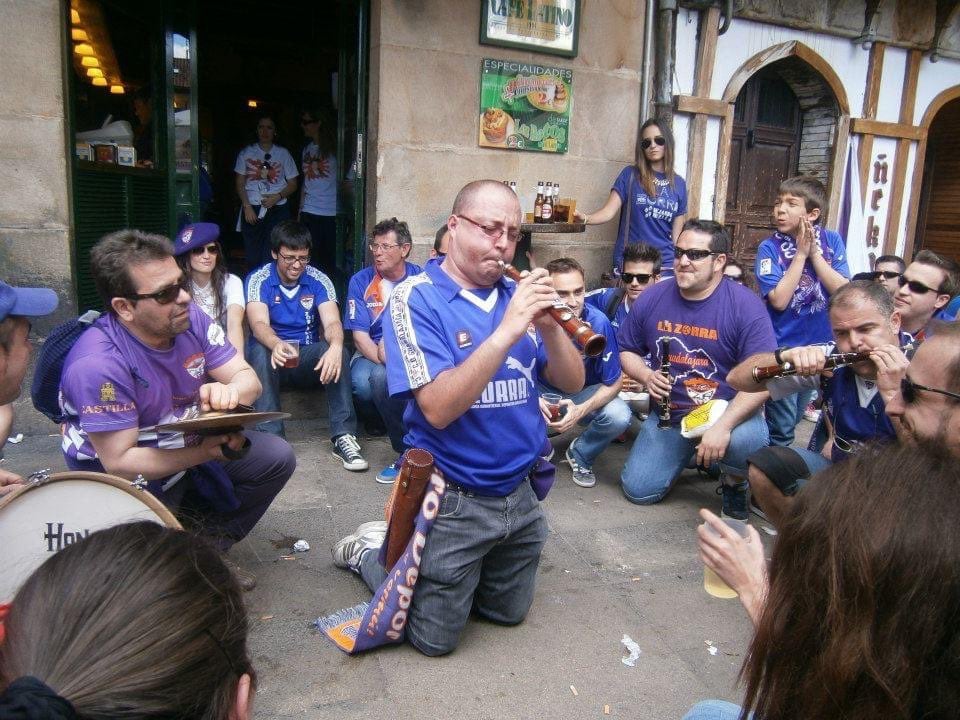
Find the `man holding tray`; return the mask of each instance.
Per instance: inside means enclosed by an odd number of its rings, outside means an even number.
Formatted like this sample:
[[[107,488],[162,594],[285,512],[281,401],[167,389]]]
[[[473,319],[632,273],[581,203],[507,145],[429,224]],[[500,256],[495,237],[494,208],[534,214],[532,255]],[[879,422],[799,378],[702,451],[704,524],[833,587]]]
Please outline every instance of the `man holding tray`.
[[[442,264],[429,264],[423,273],[409,278],[393,291],[384,330],[389,388],[393,396],[412,398],[405,415],[407,446],[429,450],[446,480],[446,489],[423,552],[406,628],[406,638],[425,655],[442,655],[455,649],[472,608],[492,622],[510,625],[522,622],[532,602],[535,574],[548,529],[529,477],[538,465],[546,430],[538,405],[537,382],[543,380],[565,392],[574,393],[583,386],[583,364],[575,345],[547,312],[557,297],[547,272],[538,268],[517,283],[502,278],[501,261],[511,261],[519,238],[520,208],[515,194],[500,182],[486,180],[469,183],[458,194],[448,224],[450,232],[449,252]],[[375,551],[383,541],[385,526],[371,522],[333,547],[335,563],[359,573],[374,591],[387,575]]]
[[[157,426],[193,417],[200,410],[226,411],[255,401],[262,389],[255,373],[227,340],[223,330],[191,302],[187,280],[174,259],[172,243],[164,237],[133,230],[123,230],[103,237],[91,251],[91,272],[107,311],[80,337],[65,359],[60,387],[61,405],[66,419],[62,447],[67,465],[74,470],[104,471],[131,480],[141,477],[148,481],[148,488],[201,534],[210,536],[224,550],[248,534],[292,474],[296,464],[291,446],[279,437],[252,431],[219,434],[205,437],[158,431]],[[253,577],[240,577],[242,584],[252,588]]]

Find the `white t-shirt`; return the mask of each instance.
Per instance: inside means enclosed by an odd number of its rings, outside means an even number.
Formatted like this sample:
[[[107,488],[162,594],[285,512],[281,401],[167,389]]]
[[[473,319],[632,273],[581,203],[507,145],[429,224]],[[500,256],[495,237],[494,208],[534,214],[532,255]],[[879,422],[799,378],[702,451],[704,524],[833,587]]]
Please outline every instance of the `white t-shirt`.
[[[303,149],[301,167],[303,179],[303,190],[304,196],[302,210],[315,215],[328,216],[335,216],[337,211],[337,175],[338,171],[336,157],[331,154],[321,159],[319,149],[316,143],[312,142]]]
[[[281,146],[273,145],[269,151],[265,151],[256,143],[246,147],[238,154],[234,172],[246,178],[245,189],[251,205],[260,205],[262,194],[278,194],[285,186],[288,180],[298,176],[296,164],[289,152]],[[281,205],[286,203],[287,199],[282,199],[276,204]]]
[[[227,274],[224,284],[224,299],[222,316],[218,318],[215,314],[215,306],[214,291],[211,283],[201,287],[195,281],[191,282],[193,299],[194,303],[208,316],[226,331],[227,319],[227,308],[232,305],[236,305],[242,308],[245,306],[243,283],[237,275]]]

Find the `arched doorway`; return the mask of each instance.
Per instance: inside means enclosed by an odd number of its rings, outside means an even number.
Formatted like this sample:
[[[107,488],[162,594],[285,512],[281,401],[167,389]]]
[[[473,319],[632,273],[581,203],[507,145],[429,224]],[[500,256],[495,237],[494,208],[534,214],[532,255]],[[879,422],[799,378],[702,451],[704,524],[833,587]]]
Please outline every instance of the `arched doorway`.
[[[960,261],[960,97],[945,104],[934,117],[929,127],[925,157],[919,207],[916,249],[927,249]]]
[[[727,183],[725,222],[733,238],[735,256],[752,265],[758,244],[771,233],[771,212],[780,182],[795,174],[812,174],[829,187],[832,157],[840,112],[837,100],[830,86],[819,72],[798,56],[790,56],[767,65],[751,76],[741,88],[736,98]]]

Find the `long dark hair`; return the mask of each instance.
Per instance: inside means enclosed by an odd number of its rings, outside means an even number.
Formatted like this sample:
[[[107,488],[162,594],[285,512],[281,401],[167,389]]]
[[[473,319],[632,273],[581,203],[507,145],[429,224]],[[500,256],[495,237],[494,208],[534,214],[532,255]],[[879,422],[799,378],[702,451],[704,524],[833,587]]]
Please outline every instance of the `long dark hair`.
[[[321,159],[336,154],[336,118],[331,112],[324,108],[316,107],[318,108],[307,108],[302,112],[318,121],[318,136],[317,143],[319,152]]]
[[[664,173],[671,187],[675,187],[674,156],[674,138],[669,126],[663,121],[657,118],[650,118],[643,123],[640,129],[640,136],[649,127],[656,126],[665,141],[664,150]],[[641,184],[649,197],[654,198],[658,195],[655,182],[655,172],[647,159],[642,147],[638,147],[636,164],[639,172]]]
[[[941,447],[906,447],[894,445],[864,451],[822,472],[801,491],[791,517],[784,523],[771,562],[769,595],[741,674],[747,683],[743,716],[752,708],[759,720],[816,717],[850,720],[901,719],[944,720],[960,716],[960,531],[960,469]]]
[[[78,715],[86,720],[189,717],[205,720],[225,720],[234,705],[239,679],[244,672],[254,676],[246,645],[247,621],[239,585],[215,549],[195,536],[147,521],[103,529],[55,554],[30,576],[14,598],[5,622],[6,637],[0,648],[0,686],[5,687],[19,677],[34,676],[72,703]]]
[[[217,249],[215,265],[211,273],[211,285],[213,289],[215,318],[212,318],[219,324],[223,318],[223,313],[225,309],[225,286],[228,270],[223,254],[222,245],[216,240]],[[194,281],[192,268],[190,264],[191,252],[186,252],[176,256],[177,263],[190,280]]]

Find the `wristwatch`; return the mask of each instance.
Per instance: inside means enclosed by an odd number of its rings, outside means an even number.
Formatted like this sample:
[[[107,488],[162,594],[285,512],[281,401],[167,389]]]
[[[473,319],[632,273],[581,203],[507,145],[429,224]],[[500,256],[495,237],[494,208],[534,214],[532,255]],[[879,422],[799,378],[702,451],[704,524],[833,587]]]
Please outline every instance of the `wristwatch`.
[[[784,363],[781,353],[789,348],[779,347],[774,351],[774,356],[776,364],[781,365]]]

